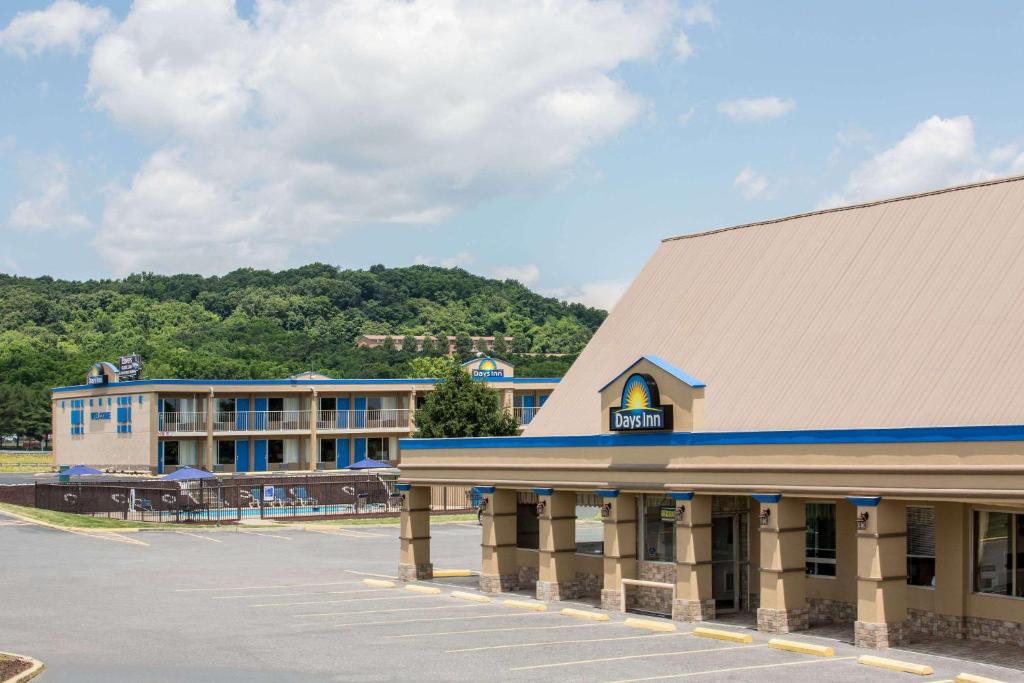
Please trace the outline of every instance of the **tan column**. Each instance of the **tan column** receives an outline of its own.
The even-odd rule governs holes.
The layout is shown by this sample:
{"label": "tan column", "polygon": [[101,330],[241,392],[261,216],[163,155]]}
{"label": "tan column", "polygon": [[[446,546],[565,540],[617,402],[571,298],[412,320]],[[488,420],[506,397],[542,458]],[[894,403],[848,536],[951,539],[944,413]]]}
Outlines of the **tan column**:
{"label": "tan column", "polygon": [[784,633],[807,629],[809,625],[809,615],[805,591],[806,524],[805,503],[802,499],[782,497],[778,495],[754,495],[760,504],[760,606],[757,613],[758,630],[771,633]]}
{"label": "tan column", "polygon": [[623,594],[622,579],[635,579],[637,575],[636,546],[636,517],[637,507],[635,494],[623,493],[613,490],[602,490],[597,493],[602,497],[602,512],[604,539],[603,548],[603,578],[601,596],[601,608],[612,611],[621,611]]}
{"label": "tan column", "polygon": [[206,456],[205,454],[206,470],[213,472],[215,459],[214,451],[214,393],[212,387],[207,398],[206,415]]}
{"label": "tan column", "polygon": [[310,426],[309,451],[307,459],[307,469],[314,471],[317,469],[318,455],[318,421],[319,415],[317,390],[313,387],[310,398],[310,407],[309,414]]}
{"label": "tan column", "polygon": [[673,619],[690,622],[715,619],[715,602],[712,596],[712,546],[711,531],[712,497],[707,495],[695,495],[691,493],[671,493],[670,496],[676,500],[676,592],[672,610]]}
{"label": "tan column", "polygon": [[517,495],[515,490],[498,490],[491,486],[478,488],[483,494],[482,527],[482,567],[480,579],[480,590],[486,593],[497,593],[518,590],[517,545],[517,521],[516,517]]}
{"label": "tan column", "polygon": [[408,408],[408,429],[410,434],[414,434],[416,430],[415,423],[415,409],[417,397],[417,390],[412,387],[410,394]]}
{"label": "tan column", "polygon": [[433,568],[430,557],[430,506],[431,494],[429,486],[414,486],[398,483],[396,489],[403,497],[400,519],[400,561],[398,571],[398,578],[405,581],[433,579]]}
{"label": "tan column", "polygon": [[858,602],[855,626],[855,644],[860,647],[883,648],[899,645],[903,639],[907,616],[906,593],[906,507],[904,502],[864,497],[852,497],[848,499],[857,506],[857,532]]}
{"label": "tan column", "polygon": [[579,590],[575,577],[575,516],[576,492],[554,491],[549,488],[538,488],[533,490],[538,494],[539,542],[539,567],[536,596],[539,600],[556,601],[578,597]]}

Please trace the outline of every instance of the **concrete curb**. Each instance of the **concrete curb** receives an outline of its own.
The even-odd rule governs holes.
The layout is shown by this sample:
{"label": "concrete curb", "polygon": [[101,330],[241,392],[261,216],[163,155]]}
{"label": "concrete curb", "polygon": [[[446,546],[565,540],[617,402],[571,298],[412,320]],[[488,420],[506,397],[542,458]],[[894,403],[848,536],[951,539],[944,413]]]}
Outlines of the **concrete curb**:
{"label": "concrete curb", "polygon": [[547,611],[547,605],[541,602],[537,602],[514,600],[504,600],[503,605],[507,607],[542,612]]}
{"label": "concrete curb", "polygon": [[376,579],[362,579],[361,583],[367,586],[377,588],[395,588],[396,584],[391,581]]}
{"label": "concrete curb", "polygon": [[442,592],[440,588],[429,586],[411,584],[404,587],[406,591],[414,592],[423,594],[438,595]]}
{"label": "concrete curb", "polygon": [[860,664],[900,672],[909,673],[922,676],[933,675],[933,667],[869,655],[865,655],[858,658],[857,662]]}
{"label": "concrete curb", "polygon": [[977,675],[966,673],[962,673],[956,676],[955,681],[957,683],[1003,683],[1002,681]]}
{"label": "concrete curb", "polygon": [[439,570],[435,569],[433,572],[433,578],[445,578],[468,577],[474,576],[475,573],[467,569],[461,569]]}
{"label": "concrete curb", "polygon": [[783,650],[802,654],[806,654],[824,657],[830,657],[834,656],[834,648],[826,646],[774,638],[769,640],[768,644],[769,648]]}
{"label": "concrete curb", "polygon": [[701,627],[697,627],[692,631],[692,635],[707,638],[730,642],[749,644],[753,642],[753,638],[751,634]]}
{"label": "concrete curb", "polygon": [[623,623],[626,627],[638,628],[660,632],[673,632],[677,631],[676,625],[672,623],[632,618],[626,618]]}
{"label": "concrete curb", "polygon": [[0,655],[4,655],[24,661],[30,662],[32,666],[25,671],[1,682],[0,683],[23,683],[32,679],[39,675],[45,668],[44,663],[40,661],[28,656],[5,652],[0,652]]}
{"label": "concrete curb", "polygon": [[492,602],[491,598],[486,596],[477,594],[457,591],[450,594],[453,597],[458,599],[472,601],[480,603],[488,603]]}
{"label": "concrete curb", "polygon": [[609,621],[609,615],[604,613],[594,612],[570,608],[565,608],[559,612],[564,616],[580,619],[601,622],[605,622]]}

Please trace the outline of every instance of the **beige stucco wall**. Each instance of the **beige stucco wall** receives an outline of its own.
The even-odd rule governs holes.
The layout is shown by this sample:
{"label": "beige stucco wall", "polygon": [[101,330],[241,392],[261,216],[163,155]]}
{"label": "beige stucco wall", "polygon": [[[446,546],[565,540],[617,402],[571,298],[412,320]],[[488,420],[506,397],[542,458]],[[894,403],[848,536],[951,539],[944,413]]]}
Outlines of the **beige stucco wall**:
{"label": "beige stucco wall", "polygon": [[[58,465],[83,464],[100,467],[110,466],[128,469],[148,469],[156,463],[156,431],[157,407],[156,394],[149,392],[115,393],[112,387],[94,390],[86,395],[58,395],[52,402],[53,413],[52,418],[55,459]],[[132,420],[130,433],[117,433],[117,396],[131,396]],[[84,400],[84,435],[71,435],[71,402],[78,399]],[[93,420],[90,415],[94,412],[110,412],[110,420]],[[111,405],[106,405],[107,397],[111,398]],[[140,395],[143,401],[141,405],[137,402]],[[94,402],[94,406],[89,406],[90,397]],[[100,400],[104,401],[102,406],[96,404]]]}

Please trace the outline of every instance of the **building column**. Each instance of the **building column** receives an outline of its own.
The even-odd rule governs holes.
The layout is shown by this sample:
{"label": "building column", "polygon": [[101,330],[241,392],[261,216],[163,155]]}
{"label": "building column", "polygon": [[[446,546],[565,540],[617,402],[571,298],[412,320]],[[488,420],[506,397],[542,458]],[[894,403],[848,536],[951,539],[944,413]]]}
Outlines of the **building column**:
{"label": "building column", "polygon": [[882,499],[877,497],[849,497],[849,501],[857,506],[857,577],[858,595],[857,618],[855,625],[855,645],[870,648],[886,648],[901,644],[904,638],[907,616],[906,591],[906,505],[902,502]]}
{"label": "building column", "polygon": [[318,421],[319,416],[318,401],[318,391],[313,387],[310,397],[310,408],[309,412],[310,426],[309,451],[307,459],[308,469],[312,471],[316,471],[319,456],[318,449]]}
{"label": "building column", "polygon": [[206,445],[205,468],[208,471],[213,472],[215,459],[214,450],[214,395],[212,387],[207,398],[206,415],[206,434],[205,441]]}
{"label": "building column", "polygon": [[578,587],[575,575],[575,520],[576,492],[556,491],[550,488],[535,488],[534,492],[538,495],[539,543],[539,575],[536,587],[536,596],[538,600],[555,601],[578,597]]}
{"label": "building column", "polygon": [[623,493],[617,490],[598,490],[597,494],[602,498],[603,544],[603,577],[601,595],[601,609],[618,612],[623,610],[623,596],[622,579],[636,579],[637,573],[636,552],[637,548],[636,531],[636,517],[637,507],[635,494]]}
{"label": "building column", "polygon": [[405,581],[433,579],[433,568],[430,557],[430,508],[431,492],[429,486],[413,486],[409,484],[397,483],[396,488],[403,496],[400,520],[400,543],[401,547],[398,574],[399,579]]}
{"label": "building column", "polygon": [[408,430],[410,435],[414,435],[416,431],[415,420],[415,409],[417,398],[417,391],[415,387],[413,387],[410,392],[408,408]]}
{"label": "building column", "polygon": [[785,498],[777,494],[754,494],[760,505],[760,606],[757,612],[758,631],[772,633],[786,633],[809,628],[809,614],[805,591],[806,524],[805,501],[799,498]]}
{"label": "building column", "polygon": [[480,590],[485,593],[499,593],[518,590],[517,541],[517,495],[515,490],[496,490],[494,486],[476,487],[475,492],[483,494],[482,503],[482,566],[480,580]]}
{"label": "building column", "polygon": [[715,602],[712,596],[712,542],[711,531],[712,497],[708,495],[695,495],[691,492],[673,492],[668,495],[676,501],[676,580],[675,597],[672,607],[672,619],[690,622],[715,619]]}

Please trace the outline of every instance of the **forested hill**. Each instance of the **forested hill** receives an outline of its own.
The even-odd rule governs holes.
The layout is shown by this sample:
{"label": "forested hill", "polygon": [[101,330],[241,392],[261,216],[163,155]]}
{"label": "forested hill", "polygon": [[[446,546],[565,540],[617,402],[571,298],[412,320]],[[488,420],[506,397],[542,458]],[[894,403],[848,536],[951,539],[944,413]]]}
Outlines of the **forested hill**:
{"label": "forested hill", "polygon": [[241,269],[221,277],[139,274],[124,279],[81,282],[0,275],[0,384],[36,389],[82,382],[89,365],[98,360],[116,360],[120,354],[136,351],[145,356],[147,377],[186,378],[278,378],[309,369],[336,377],[393,377],[407,374],[412,354],[390,350],[356,348],[353,341],[359,334],[512,335],[517,375],[561,375],[573,358],[545,358],[522,353],[578,353],[606,315],[603,311],[542,297],[516,282],[487,279],[460,270],[421,266],[346,271],[320,263],[280,272]]}

